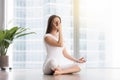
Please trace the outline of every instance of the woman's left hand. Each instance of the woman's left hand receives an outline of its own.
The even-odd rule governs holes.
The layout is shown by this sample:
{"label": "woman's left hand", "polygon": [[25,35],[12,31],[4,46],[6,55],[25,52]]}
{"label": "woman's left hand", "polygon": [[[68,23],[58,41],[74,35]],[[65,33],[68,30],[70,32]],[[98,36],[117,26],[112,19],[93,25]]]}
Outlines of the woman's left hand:
{"label": "woman's left hand", "polygon": [[79,61],[76,62],[81,63],[85,63],[86,61],[84,57],[83,57],[77,60]]}

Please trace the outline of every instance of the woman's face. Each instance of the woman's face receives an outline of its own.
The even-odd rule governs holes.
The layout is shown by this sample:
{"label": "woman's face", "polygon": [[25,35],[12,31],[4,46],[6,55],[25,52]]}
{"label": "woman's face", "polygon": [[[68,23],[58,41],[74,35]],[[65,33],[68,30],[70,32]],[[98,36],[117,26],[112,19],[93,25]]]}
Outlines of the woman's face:
{"label": "woman's face", "polygon": [[61,22],[59,18],[57,17],[55,17],[53,21],[53,24],[55,24],[55,26],[58,26]]}

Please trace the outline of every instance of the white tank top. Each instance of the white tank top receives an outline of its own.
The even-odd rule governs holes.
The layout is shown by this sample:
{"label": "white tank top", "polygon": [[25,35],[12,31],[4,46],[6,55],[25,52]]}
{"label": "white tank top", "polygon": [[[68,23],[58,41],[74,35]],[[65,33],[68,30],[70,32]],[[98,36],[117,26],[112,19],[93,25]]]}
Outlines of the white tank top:
{"label": "white tank top", "polygon": [[[64,59],[63,52],[63,47],[59,47],[50,45],[44,41],[45,43],[47,53],[46,60],[45,59],[44,65],[47,64],[48,61],[52,59],[53,59],[59,63],[59,65],[63,63],[63,57]],[[45,34],[44,38],[48,36],[49,36],[55,40],[58,41],[58,38],[54,36],[51,34]]]}

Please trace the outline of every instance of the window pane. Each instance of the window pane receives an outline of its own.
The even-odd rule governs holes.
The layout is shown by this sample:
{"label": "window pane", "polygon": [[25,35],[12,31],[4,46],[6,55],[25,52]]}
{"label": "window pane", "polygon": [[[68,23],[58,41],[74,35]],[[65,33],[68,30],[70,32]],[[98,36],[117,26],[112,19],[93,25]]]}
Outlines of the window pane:
{"label": "window pane", "polygon": [[[13,55],[13,67],[16,68],[41,68],[46,55],[46,52],[45,47],[43,41],[43,37],[45,33],[47,24],[48,17],[53,14],[59,15],[60,16],[62,20],[63,32],[65,38],[64,39],[66,43],[67,47],[68,51],[69,49],[70,54],[73,54],[73,44],[70,43],[73,43],[73,23],[72,4],[73,6],[72,0],[19,0],[13,0],[14,6],[10,8],[13,9],[13,18],[15,18],[14,23],[14,25],[17,25],[23,27],[30,28],[30,31],[33,31],[37,33],[38,34],[33,35],[29,35],[18,39],[14,41],[13,47],[12,50],[14,54]],[[63,2],[63,1],[64,1],[64,5]]]}
{"label": "window pane", "polygon": [[108,16],[109,13],[111,13],[110,11],[111,7],[110,9],[111,4],[110,6],[110,1],[106,0],[102,0],[98,1],[94,0],[80,0],[80,9],[79,7],[80,11],[80,40],[79,38],[80,44],[80,55],[86,56],[87,62],[87,67],[112,67],[112,63],[111,65],[112,59],[112,53],[110,37],[111,34],[108,34],[110,29],[111,29],[111,25],[108,25],[111,23],[111,19]]}

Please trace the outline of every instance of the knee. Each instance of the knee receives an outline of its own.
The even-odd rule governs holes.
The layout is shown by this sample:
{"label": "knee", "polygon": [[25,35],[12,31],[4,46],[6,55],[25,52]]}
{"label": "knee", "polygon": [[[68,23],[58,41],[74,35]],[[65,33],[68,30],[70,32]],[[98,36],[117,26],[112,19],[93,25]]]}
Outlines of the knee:
{"label": "knee", "polygon": [[79,73],[81,70],[81,68],[79,66],[78,69]]}
{"label": "knee", "polygon": [[76,66],[79,73],[81,70],[82,69],[78,66]]}

